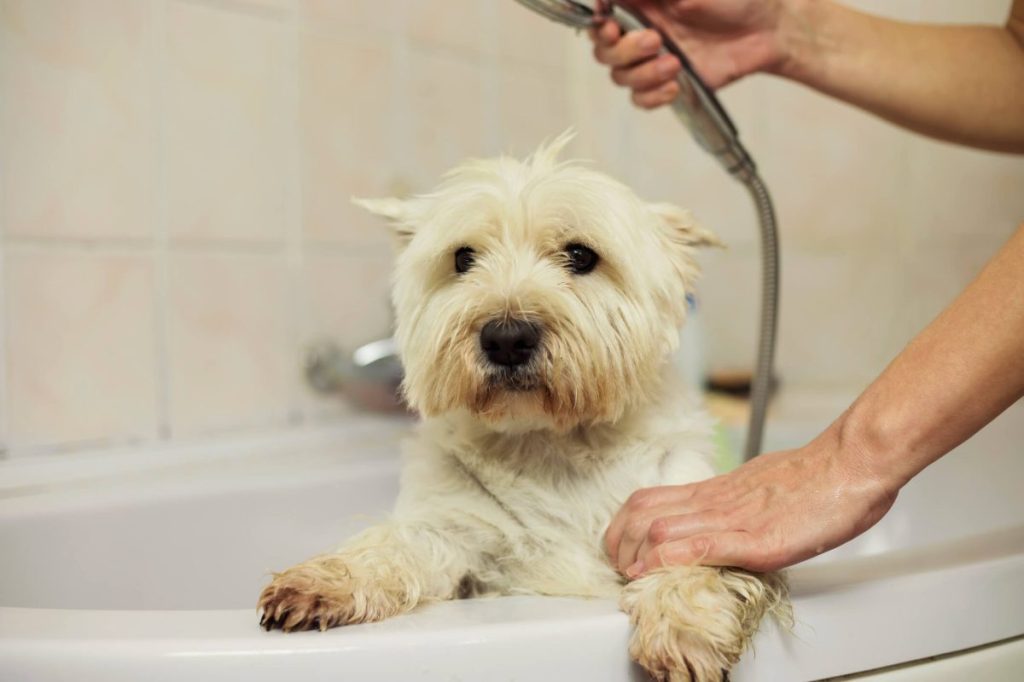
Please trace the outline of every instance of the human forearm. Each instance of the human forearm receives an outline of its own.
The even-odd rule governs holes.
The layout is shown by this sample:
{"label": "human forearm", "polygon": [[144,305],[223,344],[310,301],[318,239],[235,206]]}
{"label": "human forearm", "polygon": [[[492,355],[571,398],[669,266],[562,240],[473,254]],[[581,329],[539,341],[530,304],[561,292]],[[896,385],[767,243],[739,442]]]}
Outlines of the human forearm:
{"label": "human forearm", "polygon": [[788,7],[780,17],[779,35],[786,56],[773,71],[867,110],[900,125],[940,139],[1007,152],[1024,152],[1024,0],[1017,0],[1007,26],[954,26],[911,24],[864,14],[827,0],[786,0]]}
{"label": "human forearm", "polygon": [[970,286],[898,356],[837,423],[840,439],[849,447],[858,466],[862,466],[896,490],[919,471],[971,436],[1024,394],[1024,226],[1021,227]]}
{"label": "human forearm", "polygon": [[757,571],[777,570],[839,546],[873,526],[890,509],[900,488],[914,475],[984,426],[1024,393],[1024,229],[1023,225],[966,291],[894,360],[887,369],[831,427],[805,447],[762,455],[723,475],[690,485],[649,488],[635,492],[611,522],[604,540],[612,563],[630,578],[658,566],[680,564],[738,566]]}

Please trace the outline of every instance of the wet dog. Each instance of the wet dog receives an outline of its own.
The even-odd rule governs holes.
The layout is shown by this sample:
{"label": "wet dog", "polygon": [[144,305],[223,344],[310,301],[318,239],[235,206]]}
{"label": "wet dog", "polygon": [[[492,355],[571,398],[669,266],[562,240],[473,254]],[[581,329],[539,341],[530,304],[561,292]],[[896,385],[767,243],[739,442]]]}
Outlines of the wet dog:
{"label": "wet dog", "polygon": [[399,243],[393,290],[397,338],[405,370],[404,396],[423,419],[405,452],[400,495],[391,520],[360,533],[335,552],[318,556],[276,575],[259,599],[264,625],[288,630],[330,627],[385,619],[427,602],[488,593],[617,597],[635,625],[630,654],[657,679],[718,681],[737,660],[767,612],[786,610],[785,587],[779,575],[697,566],[662,568],[629,583],[610,566],[601,539],[614,513],[637,488],[693,482],[713,475],[710,418],[690,408],[669,364],[686,314],[685,297],[698,274],[694,251],[718,241],[679,207],[642,202],[628,187],[582,164],[557,159],[570,136],[565,134],[521,162],[507,157],[469,161],[452,170],[434,192],[413,198],[357,201],[392,224]]}

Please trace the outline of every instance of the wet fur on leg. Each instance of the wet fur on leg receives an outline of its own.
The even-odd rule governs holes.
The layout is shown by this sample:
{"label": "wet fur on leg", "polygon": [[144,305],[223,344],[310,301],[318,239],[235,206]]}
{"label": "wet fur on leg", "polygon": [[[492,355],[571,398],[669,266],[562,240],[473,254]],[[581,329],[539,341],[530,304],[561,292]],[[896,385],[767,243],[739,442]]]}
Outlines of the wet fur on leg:
{"label": "wet fur on leg", "polygon": [[759,624],[766,615],[773,615],[785,623],[790,620],[786,583],[780,574],[756,574],[736,569],[723,569],[708,567],[671,567],[656,570],[626,585],[619,602],[635,627],[630,642],[630,653],[655,679],[676,682],[717,682],[726,678],[728,670],[737,662],[757,631]]}

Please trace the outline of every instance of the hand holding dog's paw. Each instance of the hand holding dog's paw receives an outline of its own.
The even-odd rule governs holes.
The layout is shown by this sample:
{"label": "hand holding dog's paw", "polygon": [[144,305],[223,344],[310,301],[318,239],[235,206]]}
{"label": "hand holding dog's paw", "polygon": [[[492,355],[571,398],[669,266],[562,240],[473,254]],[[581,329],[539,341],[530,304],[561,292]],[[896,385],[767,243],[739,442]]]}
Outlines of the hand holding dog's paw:
{"label": "hand holding dog's paw", "polygon": [[755,634],[763,617],[770,613],[786,625],[791,621],[785,581],[779,574],[758,575],[741,571],[700,567],[675,567],[657,570],[628,584],[623,591],[620,604],[635,627],[630,643],[630,655],[657,680],[676,682],[718,682],[725,679]]}

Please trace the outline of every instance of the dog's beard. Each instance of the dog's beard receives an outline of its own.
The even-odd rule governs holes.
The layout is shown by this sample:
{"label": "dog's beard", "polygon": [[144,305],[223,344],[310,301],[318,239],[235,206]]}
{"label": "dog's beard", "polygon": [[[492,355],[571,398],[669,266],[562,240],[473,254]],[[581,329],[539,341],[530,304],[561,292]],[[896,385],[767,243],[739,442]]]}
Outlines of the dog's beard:
{"label": "dog's beard", "polygon": [[485,415],[492,412],[501,404],[503,413],[516,405],[529,401],[530,394],[544,395],[551,391],[545,389],[546,385],[536,368],[525,366],[512,368],[490,368],[485,371],[474,394],[470,409],[475,413]]}
{"label": "dog's beard", "polygon": [[485,385],[489,390],[498,391],[522,392],[536,390],[543,384],[536,370],[527,367],[501,368],[489,372],[485,381]]}

